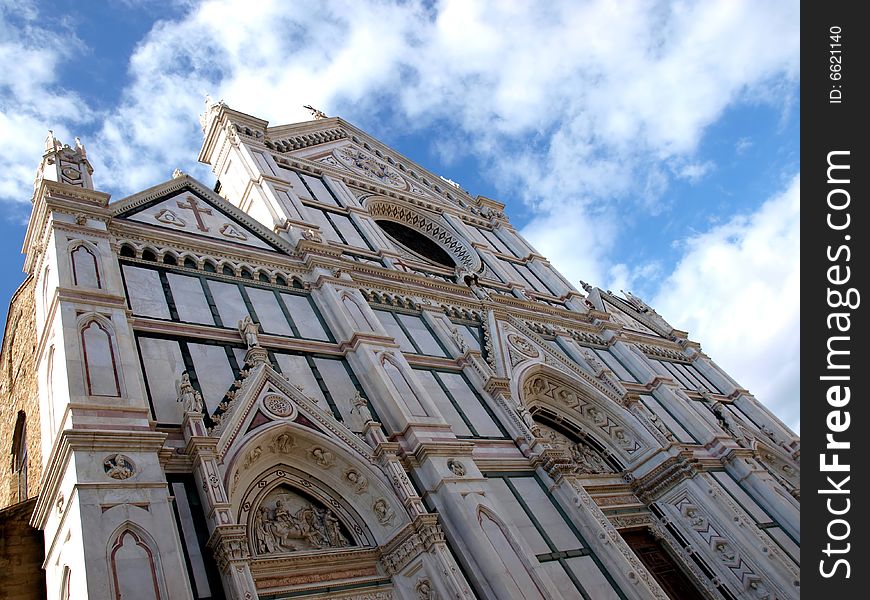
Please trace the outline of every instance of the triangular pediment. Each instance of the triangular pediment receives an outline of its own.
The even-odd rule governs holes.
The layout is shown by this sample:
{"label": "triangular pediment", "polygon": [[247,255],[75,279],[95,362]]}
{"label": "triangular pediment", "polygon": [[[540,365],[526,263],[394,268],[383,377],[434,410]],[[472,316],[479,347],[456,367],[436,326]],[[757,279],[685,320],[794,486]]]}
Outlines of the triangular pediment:
{"label": "triangular pediment", "polygon": [[177,233],[270,251],[292,252],[289,245],[252,218],[191,177],[185,175],[120,201],[111,207],[116,218],[136,222]]}
{"label": "triangular pediment", "polygon": [[381,186],[387,190],[416,194],[436,203],[453,207],[463,207],[474,213],[478,212],[476,200],[456,184],[433,173],[390,148],[368,134],[339,118],[331,118],[290,125],[269,127],[267,133],[268,147],[286,156],[308,160],[354,176],[363,182]]}
{"label": "triangular pediment", "polygon": [[318,406],[316,402],[266,363],[260,363],[252,367],[226,408],[221,414],[219,424],[211,430],[211,435],[219,438],[218,447],[220,455],[226,455],[237,442],[249,432],[275,421],[295,424],[331,438],[338,443],[369,459],[371,455],[369,447],[355,434],[330,413]]}

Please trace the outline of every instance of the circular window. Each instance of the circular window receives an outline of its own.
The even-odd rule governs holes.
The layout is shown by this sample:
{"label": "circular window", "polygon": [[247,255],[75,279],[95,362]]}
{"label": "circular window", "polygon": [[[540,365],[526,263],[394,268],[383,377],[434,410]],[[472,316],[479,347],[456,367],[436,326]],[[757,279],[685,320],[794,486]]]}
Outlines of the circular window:
{"label": "circular window", "polygon": [[396,222],[383,220],[375,221],[393,241],[412,253],[430,261],[450,269],[454,269],[456,264],[452,257],[434,241],[415,230]]}

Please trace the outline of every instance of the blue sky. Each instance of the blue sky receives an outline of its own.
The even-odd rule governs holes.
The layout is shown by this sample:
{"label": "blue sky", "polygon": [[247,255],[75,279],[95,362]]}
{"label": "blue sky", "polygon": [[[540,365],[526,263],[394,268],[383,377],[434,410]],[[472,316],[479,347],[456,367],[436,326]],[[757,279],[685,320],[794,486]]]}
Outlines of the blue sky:
{"label": "blue sky", "polygon": [[510,219],[568,278],[641,295],[676,327],[688,330],[710,355],[793,427],[799,427],[799,3],[794,1],[550,2],[546,11],[530,2],[254,2],[235,0],[152,2],[147,0],[24,2],[0,0],[0,207],[0,243],[6,257],[0,275],[0,298],[5,303],[23,278],[19,253],[29,209],[33,177],[48,127],[67,143],[80,135],[95,166],[94,182],[117,199],[165,180],[176,166],[211,184],[209,168],[195,163],[201,137],[197,118],[206,94],[275,124],[307,120],[306,103],[350,121],[427,168],[461,184],[467,191],[505,201]]}

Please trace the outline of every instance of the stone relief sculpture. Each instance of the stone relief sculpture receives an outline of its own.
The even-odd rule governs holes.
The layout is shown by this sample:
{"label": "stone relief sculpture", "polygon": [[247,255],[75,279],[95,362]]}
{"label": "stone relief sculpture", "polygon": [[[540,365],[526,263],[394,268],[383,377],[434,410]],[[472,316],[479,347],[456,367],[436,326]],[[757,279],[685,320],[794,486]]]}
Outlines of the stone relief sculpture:
{"label": "stone relief sculpture", "polygon": [[583,473],[594,474],[613,473],[613,470],[593,448],[581,442],[573,445],[570,449],[572,458],[576,463],[579,470]]}
{"label": "stone relief sculpture", "polygon": [[331,510],[283,485],[270,492],[254,512],[251,525],[255,543],[256,554],[262,555],[329,548],[341,548],[353,545],[340,520]]}
{"label": "stone relief sculpture", "polygon": [[415,586],[415,591],[416,591],[420,600],[436,600],[437,596],[428,578],[421,578]]}
{"label": "stone relief sculpture", "polygon": [[320,447],[313,447],[309,452],[312,459],[316,464],[322,468],[327,469],[331,468],[335,463],[335,458],[332,452]]}
{"label": "stone relief sculpture", "polygon": [[461,462],[451,458],[447,462],[447,466],[450,471],[457,477],[461,477],[465,476],[466,472],[466,468]]}
{"label": "stone relief sculpture", "polygon": [[115,454],[107,457],[103,462],[105,472],[108,477],[119,480],[123,480],[132,477],[135,472],[134,466],[129,458],[121,454]]}
{"label": "stone relief sculpture", "polygon": [[181,378],[176,385],[178,395],[176,400],[182,404],[185,412],[191,412],[201,414],[203,411],[203,399],[201,393],[193,388],[188,372],[184,371]]}
{"label": "stone relief sculpture", "polygon": [[373,504],[372,509],[374,512],[379,523],[385,526],[391,524],[395,516],[395,513],[384,498],[378,498]]}
{"label": "stone relief sculpture", "polygon": [[343,478],[347,483],[353,487],[356,494],[361,494],[367,489],[368,483],[367,479],[355,469],[349,468],[344,473]]}

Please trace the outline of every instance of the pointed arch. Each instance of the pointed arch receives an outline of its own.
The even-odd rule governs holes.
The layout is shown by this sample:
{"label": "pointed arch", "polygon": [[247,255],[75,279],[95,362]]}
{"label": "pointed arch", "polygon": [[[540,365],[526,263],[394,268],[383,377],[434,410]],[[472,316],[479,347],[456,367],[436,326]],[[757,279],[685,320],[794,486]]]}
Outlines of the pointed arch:
{"label": "pointed arch", "polygon": [[168,600],[157,546],[153,539],[144,529],[132,522],[126,521],[110,536],[107,551],[107,558],[111,579],[110,583],[113,597],[117,600],[124,600],[128,598],[135,598],[145,600]]}
{"label": "pointed arch", "polygon": [[122,388],[118,362],[118,352],[116,347],[114,330],[109,320],[102,316],[94,313],[80,317],[79,336],[82,350],[85,390],[88,395],[118,397],[122,396]]}
{"label": "pointed arch", "polygon": [[[494,554],[505,567],[504,571],[513,582],[518,590],[522,592],[527,599],[536,597],[542,600],[549,596],[545,589],[523,557],[525,553],[520,549],[516,540],[502,521],[500,517],[487,507],[478,504],[477,511],[477,520],[483,536],[493,548]],[[537,591],[537,596],[528,596],[527,593],[533,593]]]}
{"label": "pointed arch", "polygon": [[656,441],[628,410],[585,382],[541,363],[530,363],[517,373],[515,388],[524,407],[531,413],[546,413],[550,420],[566,424],[584,437],[594,439],[596,450],[604,450],[622,463],[631,463],[657,448]]}
{"label": "pointed arch", "polygon": [[100,253],[98,248],[93,243],[83,240],[73,240],[68,247],[72,276],[74,285],[78,286],[102,289],[101,273],[99,257]]}
{"label": "pointed arch", "polygon": [[375,327],[370,321],[365,312],[361,307],[354,295],[344,290],[340,295],[342,303],[355,325],[355,329],[362,330],[376,331]]}
{"label": "pointed arch", "polygon": [[420,398],[416,392],[415,387],[402,369],[398,360],[392,353],[386,352],[380,353],[380,361],[389,379],[396,391],[399,397],[403,399],[412,416],[430,416],[420,401]]}
{"label": "pointed arch", "polygon": [[17,501],[21,502],[28,498],[28,468],[29,464],[27,436],[27,421],[25,411],[19,410],[17,414],[16,420],[13,431],[11,451],[12,459],[12,470],[15,475],[17,483]]}

